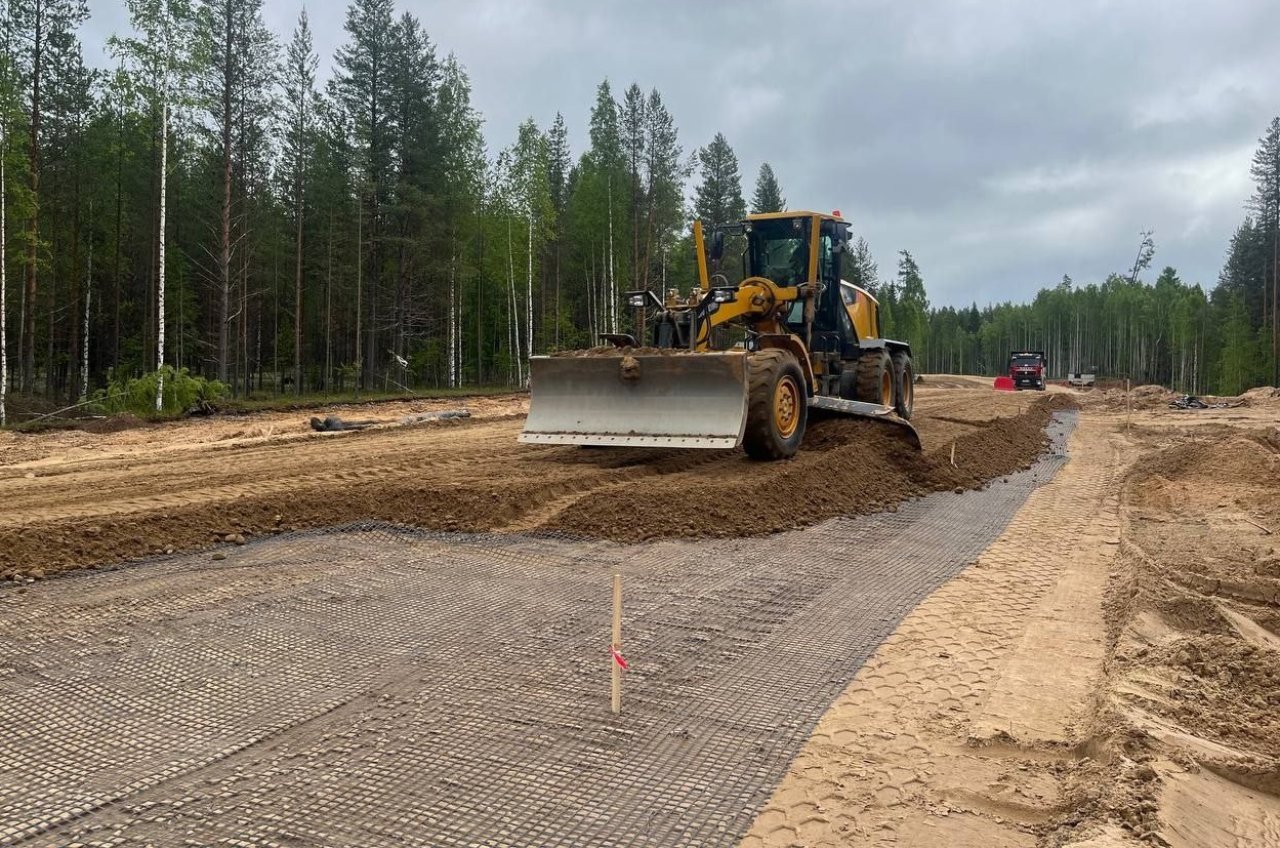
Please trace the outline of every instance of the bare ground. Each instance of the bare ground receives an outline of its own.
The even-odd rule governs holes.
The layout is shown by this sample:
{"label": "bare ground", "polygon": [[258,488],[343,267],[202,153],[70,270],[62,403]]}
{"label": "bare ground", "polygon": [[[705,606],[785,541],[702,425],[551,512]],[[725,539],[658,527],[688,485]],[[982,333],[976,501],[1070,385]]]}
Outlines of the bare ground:
{"label": "bare ground", "polygon": [[[623,540],[757,535],[853,512],[884,510],[929,491],[971,488],[1023,466],[1040,450],[1048,409],[1073,397],[1085,407],[1066,469],[1033,495],[998,541],[908,617],[837,700],[744,841],[744,845],[1174,846],[1280,845],[1280,397],[1258,390],[1222,410],[1170,411],[1166,393],[1144,388],[1133,405],[1113,392],[994,393],[984,379],[934,374],[919,387],[917,422],[926,451],[917,456],[876,424],[835,420],[815,422],[804,451],[795,461],[760,465],[733,453],[531,447],[515,444],[524,402],[519,396],[465,402],[477,416],[467,422],[327,435],[309,433],[302,412],[100,434],[0,435],[0,576],[34,575],[176,549],[210,546],[227,533],[253,535],[375,517],[446,530],[556,531]],[[452,401],[361,413],[382,418],[464,404]]]}
{"label": "bare ground", "polygon": [[1125,428],[1128,407],[1101,393],[1082,394],[1086,410],[1070,444],[1072,459],[1054,481],[1033,494],[1003,536],[963,575],[941,588],[905,620],[832,707],[743,842],[744,846],[926,845],[973,846],[1172,846],[1176,848],[1280,845],[1280,535],[1280,404],[1268,390],[1233,408],[1184,413],[1151,403]]}
{"label": "bare ground", "polygon": [[1065,396],[997,393],[960,382],[960,388],[920,387],[917,420],[925,452],[913,452],[890,426],[834,418],[813,423],[802,454],[790,462],[754,463],[738,452],[524,446],[515,442],[527,400],[520,396],[361,407],[360,417],[387,419],[440,408],[466,406],[474,415],[468,420],[327,434],[310,431],[307,411],[187,422],[109,433],[0,434],[0,576],[27,576],[216,544],[229,535],[248,536],[376,518],[442,530],[549,530],[628,541],[646,538],[756,535],[813,523],[833,515],[877,511],[931,491],[969,488],[1027,465],[1043,446],[1043,424]]}

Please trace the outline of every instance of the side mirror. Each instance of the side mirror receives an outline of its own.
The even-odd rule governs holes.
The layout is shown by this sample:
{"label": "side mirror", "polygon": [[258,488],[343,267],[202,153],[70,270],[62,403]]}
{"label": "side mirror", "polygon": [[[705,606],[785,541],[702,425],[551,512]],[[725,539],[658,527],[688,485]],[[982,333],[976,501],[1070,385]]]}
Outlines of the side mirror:
{"label": "side mirror", "polygon": [[709,250],[710,259],[714,263],[718,263],[723,256],[724,250],[724,233],[719,230],[715,230],[712,234]]}

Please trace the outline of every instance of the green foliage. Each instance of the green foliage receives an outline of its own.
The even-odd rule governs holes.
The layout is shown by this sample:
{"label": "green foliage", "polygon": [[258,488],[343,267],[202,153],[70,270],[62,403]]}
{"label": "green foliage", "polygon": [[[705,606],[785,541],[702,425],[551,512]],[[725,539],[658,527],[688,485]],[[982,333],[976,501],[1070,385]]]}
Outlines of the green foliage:
{"label": "green foliage", "polygon": [[746,204],[743,198],[738,159],[722,133],[717,133],[710,144],[698,151],[697,156],[699,162],[701,180],[696,189],[694,204],[696,216],[708,225],[731,223],[741,220],[746,215]]}
{"label": "green foliage", "polygon": [[[107,386],[93,394],[94,407],[107,414],[127,413],[143,417],[155,415],[157,383],[160,372],[151,372],[140,377],[125,377],[113,373],[108,375]],[[220,382],[192,375],[186,370],[163,366],[164,390],[162,414],[171,416],[202,408],[228,395],[229,389]]]}
{"label": "green foliage", "polygon": [[[160,99],[170,100],[166,275],[166,403],[179,404],[188,381],[219,375],[234,394],[367,392],[393,378],[413,388],[517,382],[529,354],[595,344],[601,332],[634,330],[635,316],[619,299],[630,288],[690,290],[697,278],[689,221],[737,222],[746,211],[738,158],[722,133],[689,157],[660,92],[637,81],[617,88],[602,80],[591,102],[571,104],[542,130],[530,119],[505,138],[485,137],[466,70],[398,0],[350,0],[344,42],[333,57],[315,57],[305,16],[284,51],[266,25],[262,0],[125,0],[137,35],[109,40],[119,66],[102,75],[85,69],[77,36],[88,9],[82,0],[0,0],[0,95],[6,171],[10,345],[33,363],[20,390],[76,400],[85,300],[90,299],[88,339],[91,384],[144,412],[153,375],[132,381],[110,376],[151,371],[157,346],[156,301]],[[1272,336],[1280,246],[1280,126],[1267,124],[1250,170],[1256,187],[1212,294],[1166,268],[1153,283],[1142,281],[1155,252],[1149,232],[1107,279],[1046,287],[1030,303],[931,307],[922,270],[906,250],[884,281],[864,239],[843,256],[844,277],[872,291],[881,302],[883,332],[912,342],[922,370],[1000,371],[1011,347],[1044,347],[1054,376],[1082,368],[1200,391],[1276,378]],[[33,12],[38,2],[47,15],[39,132],[32,114]],[[786,208],[777,176],[766,162],[756,178],[750,208],[760,211]],[[735,280],[742,240],[730,238],[722,270]],[[34,254],[34,301],[25,303],[29,250]],[[571,150],[570,137],[587,137],[586,150]]]}
{"label": "green foliage", "polygon": [[756,213],[778,212],[786,209],[786,202],[774,172],[770,164],[766,161],[760,168],[751,202],[751,212]]}

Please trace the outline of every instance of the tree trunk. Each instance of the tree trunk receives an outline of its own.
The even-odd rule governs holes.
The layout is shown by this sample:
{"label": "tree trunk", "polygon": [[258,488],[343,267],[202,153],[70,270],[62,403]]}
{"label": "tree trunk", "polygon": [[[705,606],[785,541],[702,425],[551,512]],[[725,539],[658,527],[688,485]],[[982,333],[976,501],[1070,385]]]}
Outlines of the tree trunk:
{"label": "tree trunk", "polygon": [[453,389],[459,385],[458,374],[458,361],[460,353],[456,281],[457,255],[457,235],[455,226],[451,233],[450,250],[449,291],[449,313],[447,329],[448,341],[448,354],[447,358],[448,376],[447,385]]}
{"label": "tree trunk", "polygon": [[6,403],[8,387],[7,325],[7,239],[6,209],[7,189],[5,162],[7,146],[7,129],[3,124],[4,117],[0,115],[0,428],[7,423]]}
{"label": "tree trunk", "polygon": [[303,229],[303,175],[299,173],[295,208],[296,220],[295,259],[294,346],[294,368],[295,394],[300,395],[302,391],[303,295],[303,246],[304,242]]}
{"label": "tree trunk", "polygon": [[166,262],[167,160],[168,106],[167,101],[162,103],[160,180],[159,211],[157,312],[157,385],[156,412],[162,411],[163,406],[165,335],[165,298]]}
{"label": "tree trunk", "polygon": [[44,30],[43,25],[44,5],[37,2],[34,6],[35,17],[32,44],[32,88],[29,161],[30,165],[30,187],[32,202],[32,212],[28,225],[28,237],[23,316],[21,332],[21,389],[28,394],[34,393],[35,347],[35,325],[39,228],[40,171],[41,167],[40,135],[42,127],[41,87],[43,67]]}
{"label": "tree trunk", "polygon": [[533,241],[533,217],[531,211],[528,217],[527,264],[527,332],[526,343],[528,356],[532,357],[534,350],[534,308],[532,279]]}
{"label": "tree trunk", "polygon": [[363,284],[363,197],[359,201],[358,215],[357,258],[357,282],[356,301],[357,313],[356,317],[355,362],[355,399],[359,399],[362,373],[361,348],[362,330]]}
{"label": "tree trunk", "polygon": [[123,208],[123,162],[124,128],[123,107],[119,110],[116,166],[115,237],[113,251],[113,318],[111,363],[113,368],[119,368],[120,354],[121,314],[120,310],[122,293],[121,272],[120,268],[122,253],[121,249]]}
{"label": "tree trunk", "polygon": [[325,339],[325,369],[322,381],[323,390],[326,394],[330,391],[332,370],[332,283],[333,263],[332,259],[333,237],[333,216],[331,211],[330,215],[327,245],[326,294]]}
{"label": "tree trunk", "polygon": [[233,83],[232,16],[233,2],[226,0],[224,7],[225,40],[223,45],[222,116],[221,128],[222,178],[219,230],[219,243],[218,266],[221,300],[221,305],[218,341],[218,380],[227,383],[230,356],[229,339],[229,326],[231,319],[231,218],[233,173],[232,156],[232,111]]}
{"label": "tree trunk", "polygon": [[614,333],[618,332],[616,281],[614,274],[613,212],[611,186],[611,174],[607,179],[608,223],[608,272],[606,309],[608,317],[608,332]]}
{"label": "tree trunk", "polygon": [[[87,260],[87,268],[85,280],[81,365],[80,395],[78,399],[82,402],[87,400],[89,381],[89,341],[90,313],[92,293],[92,274],[93,254],[92,233],[91,229]],[[90,221],[92,221],[92,207],[90,213]],[[0,249],[0,255],[4,254]]]}

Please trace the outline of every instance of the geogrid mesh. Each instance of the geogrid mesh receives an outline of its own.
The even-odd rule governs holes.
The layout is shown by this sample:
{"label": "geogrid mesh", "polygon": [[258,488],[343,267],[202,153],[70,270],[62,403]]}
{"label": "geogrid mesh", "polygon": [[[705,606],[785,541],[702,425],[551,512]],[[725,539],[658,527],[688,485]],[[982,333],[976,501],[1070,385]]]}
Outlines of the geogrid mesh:
{"label": "geogrid mesh", "polygon": [[[564,537],[442,534],[373,523],[275,537],[234,549],[222,563],[201,554],[168,557],[0,593],[0,844],[329,846],[469,845],[736,845],[818,720],[868,656],[922,598],[978,557],[1031,492],[1059,469],[1075,414],[1060,412],[1050,427],[1055,447],[1030,470],[965,495],[941,494],[901,505],[897,512],[845,519],[763,538],[707,542],[680,540],[630,546]],[[630,661],[621,716],[610,715],[607,642],[614,571],[624,574],[624,651]]]}

